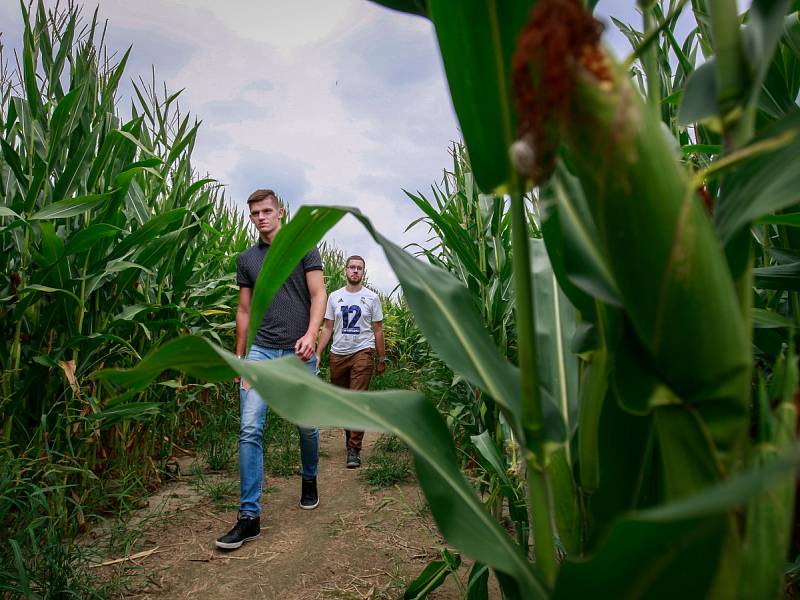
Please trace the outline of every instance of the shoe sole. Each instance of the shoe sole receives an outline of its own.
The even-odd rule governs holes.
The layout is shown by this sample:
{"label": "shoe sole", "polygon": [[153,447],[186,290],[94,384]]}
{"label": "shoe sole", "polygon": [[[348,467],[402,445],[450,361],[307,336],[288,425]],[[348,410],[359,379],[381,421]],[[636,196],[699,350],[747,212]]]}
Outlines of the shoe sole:
{"label": "shoe sole", "polygon": [[312,510],[318,507],[320,503],[318,498],[316,503],[312,505],[303,505],[301,502],[299,505],[301,509],[308,510]]}
{"label": "shoe sole", "polygon": [[239,542],[227,543],[216,540],[215,543],[216,547],[222,549],[227,550],[231,550],[240,548],[244,543],[254,540],[260,537],[260,533],[256,535],[246,538]]}
{"label": "shoe sole", "polygon": [[361,466],[361,464],[357,463],[347,463],[346,466],[346,468],[351,469],[360,468]]}

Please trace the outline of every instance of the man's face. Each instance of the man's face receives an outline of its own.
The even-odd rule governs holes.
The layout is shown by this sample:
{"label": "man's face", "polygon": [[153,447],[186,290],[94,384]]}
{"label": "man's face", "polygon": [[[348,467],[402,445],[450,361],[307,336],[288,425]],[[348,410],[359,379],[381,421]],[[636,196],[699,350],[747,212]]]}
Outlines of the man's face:
{"label": "man's face", "polygon": [[250,213],[250,220],[257,228],[260,234],[265,234],[274,233],[280,226],[283,213],[283,209],[278,209],[275,202],[270,197],[254,202],[249,205]]}
{"label": "man's face", "polygon": [[360,260],[351,260],[346,267],[346,275],[348,283],[354,285],[360,284],[363,279],[365,266]]}

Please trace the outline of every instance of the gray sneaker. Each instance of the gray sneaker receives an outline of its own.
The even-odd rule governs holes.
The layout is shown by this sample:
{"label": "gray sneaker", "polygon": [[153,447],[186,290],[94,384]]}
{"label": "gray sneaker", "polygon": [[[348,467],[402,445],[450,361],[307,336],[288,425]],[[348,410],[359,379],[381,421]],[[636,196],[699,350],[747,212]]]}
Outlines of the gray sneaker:
{"label": "gray sneaker", "polygon": [[347,451],[346,467],[349,469],[357,468],[361,467],[361,462],[360,453],[358,449],[348,448]]}

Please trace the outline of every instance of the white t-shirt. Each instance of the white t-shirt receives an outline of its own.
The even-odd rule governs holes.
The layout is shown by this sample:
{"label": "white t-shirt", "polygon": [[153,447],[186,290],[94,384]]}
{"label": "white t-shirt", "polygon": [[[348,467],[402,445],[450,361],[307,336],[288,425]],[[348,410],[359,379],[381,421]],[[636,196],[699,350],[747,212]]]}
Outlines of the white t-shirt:
{"label": "white t-shirt", "polygon": [[384,320],[380,300],[375,293],[364,287],[359,291],[354,293],[348,292],[345,286],[329,295],[324,319],[334,321],[333,340],[331,351],[336,354],[343,355],[352,354],[366,348],[375,348],[375,338],[372,329],[372,323]]}

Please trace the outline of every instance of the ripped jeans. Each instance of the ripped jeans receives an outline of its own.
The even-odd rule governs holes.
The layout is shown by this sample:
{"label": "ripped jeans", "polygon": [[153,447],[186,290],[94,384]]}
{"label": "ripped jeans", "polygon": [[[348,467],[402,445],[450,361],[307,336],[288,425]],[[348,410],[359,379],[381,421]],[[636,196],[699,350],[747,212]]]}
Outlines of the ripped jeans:
{"label": "ripped jeans", "polygon": [[[269,409],[267,403],[257,391],[252,388],[245,390],[240,387],[240,425],[239,448],[240,484],[240,515],[260,516],[260,499],[264,480],[263,461],[263,437]],[[304,478],[316,477],[319,457],[319,431],[316,427],[312,428],[298,427],[300,435],[301,465],[301,473]],[[246,360],[271,360],[294,354],[294,350],[269,348],[252,345]],[[306,363],[314,374],[318,373],[316,366],[316,358],[314,354]]]}

